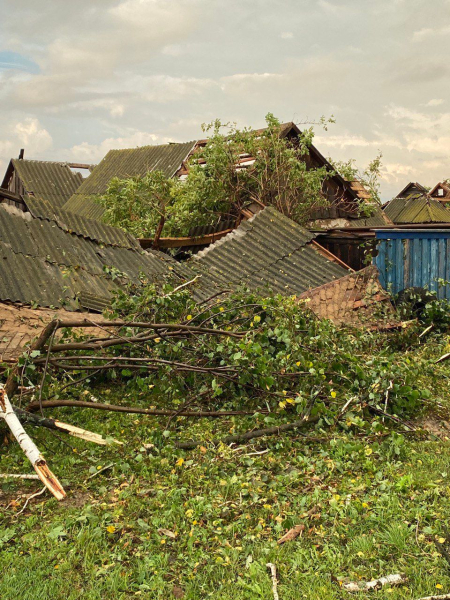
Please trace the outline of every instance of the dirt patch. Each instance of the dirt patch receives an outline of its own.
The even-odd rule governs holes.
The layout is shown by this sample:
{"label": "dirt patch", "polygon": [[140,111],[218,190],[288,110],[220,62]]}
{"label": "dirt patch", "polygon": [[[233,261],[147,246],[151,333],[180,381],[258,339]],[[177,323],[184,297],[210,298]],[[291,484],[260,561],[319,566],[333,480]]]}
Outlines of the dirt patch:
{"label": "dirt patch", "polygon": [[433,435],[441,439],[446,440],[450,440],[450,422],[443,419],[439,419],[434,417],[425,417],[414,424],[423,429]]}
{"label": "dirt patch", "polygon": [[67,496],[61,504],[66,508],[80,508],[91,501],[92,499],[89,493],[85,492],[77,491],[70,492],[72,491],[67,491]]}

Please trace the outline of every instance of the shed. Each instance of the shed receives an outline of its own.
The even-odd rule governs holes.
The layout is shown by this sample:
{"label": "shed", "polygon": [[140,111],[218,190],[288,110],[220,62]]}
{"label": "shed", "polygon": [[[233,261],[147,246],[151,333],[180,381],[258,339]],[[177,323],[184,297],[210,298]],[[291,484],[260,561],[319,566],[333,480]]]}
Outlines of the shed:
{"label": "shed", "polygon": [[442,280],[450,282],[450,229],[438,228],[412,229],[380,229],[376,231],[376,237],[378,241],[377,254],[374,259],[374,264],[378,267],[380,282],[384,288],[395,294],[410,287],[419,287],[426,288],[437,293],[438,298],[450,298],[450,286],[441,284]]}

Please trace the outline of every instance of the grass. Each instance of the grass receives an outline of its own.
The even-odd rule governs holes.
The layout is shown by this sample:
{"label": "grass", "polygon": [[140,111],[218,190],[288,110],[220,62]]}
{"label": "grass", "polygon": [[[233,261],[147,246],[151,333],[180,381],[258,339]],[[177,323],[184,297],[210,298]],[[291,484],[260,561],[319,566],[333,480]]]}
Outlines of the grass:
{"label": "grass", "polygon": [[[98,447],[72,438],[63,438],[69,445],[41,430],[30,431],[69,493],[66,501],[59,503],[46,494],[31,501],[24,513],[18,515],[26,496],[40,489],[39,482],[2,480],[0,502],[4,511],[0,519],[0,597],[5,600],[78,600],[161,599],[268,600],[273,598],[267,561],[277,564],[280,600],[327,600],[352,596],[342,591],[333,578],[369,579],[393,573],[405,573],[409,581],[403,586],[371,593],[375,598],[412,599],[450,591],[450,568],[435,547],[434,538],[443,536],[450,512],[450,442],[377,436],[366,438],[336,430],[332,439],[309,441],[305,435],[291,434],[258,440],[245,446],[213,448],[209,445],[187,452],[174,449],[173,440],[245,430],[263,422],[263,417],[200,421],[179,418],[168,425],[166,419],[68,409],[54,410],[51,415],[125,442],[123,446]],[[444,362],[436,368],[435,376],[417,374],[440,404],[440,417],[447,418],[450,397],[447,387],[448,368]],[[144,395],[121,383],[90,390],[104,402],[148,405]],[[30,472],[30,466],[14,443],[1,447],[0,472]],[[449,339],[439,339],[410,352],[410,359],[439,356]],[[302,536],[280,547],[276,541],[290,528],[299,523],[306,525]],[[327,429],[310,434],[327,439]],[[175,534],[174,539],[160,530],[164,529]]]}

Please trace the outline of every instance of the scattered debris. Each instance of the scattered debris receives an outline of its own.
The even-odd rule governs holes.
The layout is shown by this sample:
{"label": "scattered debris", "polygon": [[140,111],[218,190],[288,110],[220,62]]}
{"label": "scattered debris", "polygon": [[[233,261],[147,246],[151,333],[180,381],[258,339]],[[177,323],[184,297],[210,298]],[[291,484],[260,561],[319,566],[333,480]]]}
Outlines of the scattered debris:
{"label": "scattered debris", "polygon": [[366,582],[364,581],[358,581],[360,582],[351,581],[344,583],[340,586],[345,590],[349,592],[361,592],[368,591],[377,590],[381,588],[386,585],[395,586],[403,584],[407,581],[405,575],[401,574],[394,574],[379,578]]}
{"label": "scattered debris", "polygon": [[290,529],[287,533],[280,538],[277,543],[280,545],[293,540],[299,536],[300,535],[301,535],[305,528],[304,524],[299,524]]}
{"label": "scattered debris", "polygon": [[266,566],[270,571],[272,579],[272,586],[273,596],[274,600],[279,600],[278,589],[277,591],[278,586],[277,573],[275,564],[271,563],[267,563]]}
{"label": "scattered debris", "polygon": [[177,534],[167,529],[163,528],[159,528],[158,531],[158,532],[160,535],[164,535],[172,539],[175,539],[177,536]]}
{"label": "scattered debris", "polygon": [[4,419],[19,444],[41,480],[45,485],[58,500],[62,500],[66,494],[61,484],[49,468],[46,461],[34,443],[25,431],[18,418],[8,398],[8,396],[3,385],[0,385],[0,418]]}

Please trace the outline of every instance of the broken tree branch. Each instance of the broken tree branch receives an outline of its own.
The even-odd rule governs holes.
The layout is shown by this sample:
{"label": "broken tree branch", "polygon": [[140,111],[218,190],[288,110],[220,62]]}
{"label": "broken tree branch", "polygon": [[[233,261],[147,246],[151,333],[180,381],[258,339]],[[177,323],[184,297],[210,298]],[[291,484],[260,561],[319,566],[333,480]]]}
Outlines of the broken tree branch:
{"label": "broken tree branch", "polygon": [[[152,416],[173,416],[196,417],[209,417],[238,416],[253,415],[256,411],[206,411],[184,410],[180,411],[176,410],[162,409],[148,409],[137,407],[132,407],[99,403],[86,401],[58,400],[50,400],[48,401],[42,401],[42,408],[68,407],[83,408],[89,408],[99,410],[137,414],[142,414]],[[38,410],[40,406],[39,402],[33,402],[28,405],[27,410],[31,412]],[[267,413],[267,409],[262,409],[257,412]]]}
{"label": "broken tree branch", "polygon": [[17,513],[15,515],[16,518],[21,514],[24,512],[28,505],[28,504],[32,499],[41,495],[46,491],[47,487],[44,486],[41,490],[35,493],[30,495],[26,500],[21,510]]}
{"label": "broken tree branch", "polygon": [[30,479],[36,480],[34,479],[39,479],[39,476],[36,474],[0,474],[0,478],[5,478],[22,479],[26,479],[26,480]]}
{"label": "broken tree branch", "polygon": [[[60,431],[81,439],[95,443],[99,445],[107,445],[108,443],[101,435],[72,425],[55,419],[47,418],[40,416],[19,408],[13,407],[15,412],[20,418],[23,423],[28,423],[35,426],[40,426],[52,430]],[[123,445],[120,441],[113,439],[112,443]],[[40,407],[39,401],[36,408]],[[45,407],[44,402],[42,407]]]}
{"label": "broken tree branch", "polygon": [[356,582],[352,581],[342,584],[342,589],[351,592],[361,592],[380,589],[382,587],[386,585],[394,586],[402,584],[406,582],[406,577],[402,574],[394,574],[384,577],[380,577],[380,578],[365,582],[366,581],[358,581]]}
{"label": "broken tree branch", "polygon": [[[240,434],[232,435],[227,436],[221,439],[214,439],[211,443],[216,445],[220,443],[228,444],[245,442],[250,440],[269,435],[277,435],[283,432],[301,428],[318,422],[320,417],[316,416],[314,417],[304,417],[297,421],[259,430],[255,430]],[[199,440],[194,441],[176,442],[175,447],[182,449],[193,449],[200,445],[203,445],[207,442]]]}
{"label": "broken tree branch", "polygon": [[279,597],[277,589],[278,584],[276,566],[272,563],[267,563],[266,566],[270,571],[272,580],[272,586],[273,596],[274,600],[279,600]]}
{"label": "broken tree branch", "polygon": [[44,484],[58,500],[62,500],[66,495],[63,488],[58,480],[49,468],[45,460],[34,443],[25,431],[14,411],[4,387],[0,385],[0,418],[4,419],[19,444],[41,480]]}
{"label": "broken tree branch", "polygon": [[[54,333],[58,329],[60,321],[54,320],[49,323],[42,331],[37,339],[32,344],[29,349],[29,355],[33,351],[38,350],[40,351],[45,345],[47,341]],[[4,390],[6,395],[11,398],[17,390],[19,385],[18,379],[21,367],[18,363],[9,375]]]}

